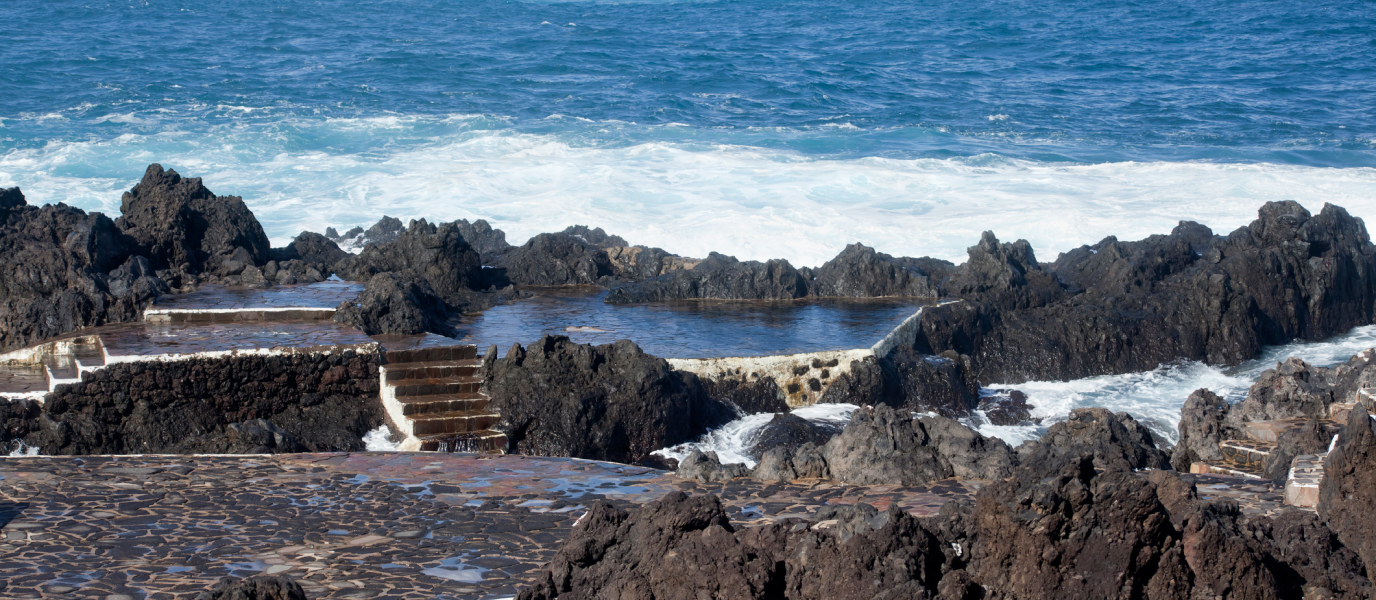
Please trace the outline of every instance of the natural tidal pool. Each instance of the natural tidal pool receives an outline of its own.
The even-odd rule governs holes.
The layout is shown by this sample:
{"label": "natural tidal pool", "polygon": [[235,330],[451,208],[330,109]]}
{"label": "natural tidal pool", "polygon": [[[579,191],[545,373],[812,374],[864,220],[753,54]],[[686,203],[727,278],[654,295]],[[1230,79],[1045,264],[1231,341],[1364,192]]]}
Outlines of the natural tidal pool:
{"label": "natural tidal pool", "polygon": [[546,334],[567,336],[577,343],[605,344],[621,339],[633,340],[647,353],[666,358],[696,358],[779,355],[870,347],[924,305],[917,299],[815,299],[791,301],[687,301],[633,305],[610,305],[602,302],[608,291],[597,289],[539,289],[533,298],[493,308],[478,315],[465,317],[459,327],[461,343],[478,345],[481,352],[494,343],[503,357],[515,342],[526,346]]}

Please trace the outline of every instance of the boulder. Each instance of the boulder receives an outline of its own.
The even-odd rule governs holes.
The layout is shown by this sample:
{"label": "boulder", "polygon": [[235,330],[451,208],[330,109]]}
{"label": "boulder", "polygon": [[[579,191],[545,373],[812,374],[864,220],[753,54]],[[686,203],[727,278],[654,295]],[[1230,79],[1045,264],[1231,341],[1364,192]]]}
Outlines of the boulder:
{"label": "boulder", "polygon": [[942,356],[921,355],[909,347],[903,346],[880,358],[867,357],[860,361],[852,361],[850,370],[837,376],[835,380],[823,393],[820,402],[865,405],[883,404],[916,412],[934,412],[943,416],[961,418],[970,416],[972,411],[981,405],[980,387],[968,367],[969,359],[948,351]]}
{"label": "boulder", "polygon": [[785,412],[775,414],[769,422],[751,439],[747,454],[758,461],[762,455],[773,449],[781,447],[793,451],[807,442],[820,447],[844,428],[834,424],[813,422],[793,414]]}
{"label": "boulder", "polygon": [[955,477],[966,479],[998,480],[1009,476],[1018,463],[1017,455],[1009,445],[998,438],[986,437],[974,430],[952,419],[941,417],[921,417],[920,423],[929,436],[939,455],[950,464]]}
{"label": "boulder", "polygon": [[240,197],[216,196],[203,185],[201,178],[183,178],[174,170],[165,170],[161,165],[153,164],[148,167],[141,181],[122,196],[121,217],[114,222],[128,239],[130,253],[146,257],[154,267],[192,275],[202,273],[219,278],[232,278],[248,266],[263,265],[270,257],[270,246],[264,230]]}
{"label": "boulder", "polygon": [[1272,449],[1263,465],[1263,473],[1266,478],[1276,481],[1282,486],[1288,477],[1290,468],[1294,458],[1299,455],[1315,455],[1327,452],[1335,434],[1328,428],[1321,426],[1317,420],[1310,419],[1305,425],[1297,429],[1284,430],[1278,437],[1276,447]]}
{"label": "boulder", "polygon": [[272,254],[273,259],[279,262],[298,260],[313,268],[325,276],[333,275],[335,265],[352,255],[340,248],[334,240],[320,234],[307,231],[300,233],[287,247],[280,249],[273,249]]}
{"label": "boulder", "polygon": [[1331,369],[1317,368],[1297,358],[1292,357],[1263,372],[1249,390],[1246,398],[1229,409],[1226,419],[1227,425],[1234,430],[1243,430],[1246,422],[1295,418],[1327,418],[1329,404],[1343,401],[1335,397],[1335,390],[1329,378]]}
{"label": "boulder", "polygon": [[1229,403],[1207,389],[1199,389],[1190,394],[1181,410],[1181,419],[1178,425],[1179,440],[1172,450],[1171,463],[1174,469],[1181,472],[1189,472],[1192,463],[1202,461],[1220,461],[1224,459],[1219,447],[1220,442],[1227,439],[1242,439],[1242,432],[1228,423]]}
{"label": "boulder", "polygon": [[427,280],[408,274],[397,275],[389,272],[374,275],[368,282],[364,290],[356,300],[342,302],[332,318],[336,322],[352,326],[369,335],[384,334],[419,334],[428,332],[451,337],[457,333],[449,323],[449,315],[444,301],[439,298]]}
{"label": "boulder", "polygon": [[724,377],[717,379],[704,379],[703,384],[708,395],[714,399],[735,407],[743,415],[786,412],[790,410],[784,399],[784,394],[771,375],[751,380]]}
{"label": "boulder", "polygon": [[1031,413],[1034,406],[1027,403],[1028,396],[1019,390],[995,389],[986,395],[982,389],[977,409],[991,425],[1006,426],[1020,425],[1041,421],[1033,418]]}
{"label": "boulder", "polygon": [[748,476],[751,472],[741,463],[732,463],[723,465],[716,453],[711,451],[704,453],[698,450],[693,450],[689,455],[679,463],[676,473],[678,477],[695,480],[704,483],[717,483]]}
{"label": "boulder", "polygon": [[567,233],[545,233],[533,237],[520,247],[512,249],[496,260],[497,273],[492,277],[505,277],[496,284],[504,286],[507,282],[518,285],[543,286],[598,285],[614,274],[606,251],[585,241],[580,237]]}
{"label": "boulder", "polygon": [[492,228],[490,224],[485,220],[480,219],[470,223],[466,220],[461,219],[454,222],[463,238],[480,254],[480,258],[483,265],[493,265],[499,257],[509,251],[513,247],[506,241],[505,234],[502,230]]}
{"label": "boulder", "polygon": [[297,441],[293,435],[269,421],[260,418],[238,423],[230,424],[225,429],[225,439],[227,447],[223,453],[230,454],[254,454],[295,453],[304,451],[304,447]]}
{"label": "boulder", "polygon": [[575,457],[629,463],[640,461],[655,450],[688,441],[736,417],[733,409],[708,397],[696,375],[673,370],[664,359],[645,354],[628,339],[601,346],[574,344],[565,336],[547,336],[525,348],[515,344],[505,357],[484,363],[485,390],[491,400],[491,407],[502,416],[501,430],[508,436],[510,451],[530,455]]}
{"label": "boulder", "polygon": [[871,410],[856,410],[844,430],[825,444],[823,453],[832,477],[839,482],[860,485],[893,484],[917,485],[952,477],[955,473],[949,462],[939,455],[937,448],[920,421],[909,418],[884,405],[880,405]]}
{"label": "boulder", "polygon": [[197,595],[196,600],[307,600],[302,586],[289,578],[281,575],[258,575],[249,578],[237,579],[229,577],[222,578],[212,589]]}
{"label": "boulder", "polygon": [[453,224],[432,225],[424,220],[414,221],[393,240],[385,243],[371,243],[356,257],[343,261],[336,266],[341,277],[349,280],[369,282],[376,274],[389,272],[398,275],[425,279],[437,295],[452,307],[464,309],[474,304],[474,291],[485,287],[485,279],[478,255],[467,243]]}
{"label": "boulder", "polygon": [[730,522],[717,496],[710,495],[688,496],[678,491],[641,507],[631,514],[600,500],[592,506],[533,586],[516,596],[521,600],[617,598],[711,598],[726,600],[773,598],[783,586],[782,550],[786,544],[783,526],[773,525],[737,530]]}
{"label": "boulder", "polygon": [[1091,455],[1097,468],[1112,470],[1171,469],[1167,455],[1158,449],[1153,434],[1126,413],[1114,413],[1102,408],[1074,408],[1066,421],[1052,425],[1041,439],[1025,449],[1020,446],[1021,462],[1037,468],[1036,463],[1059,464],[1064,457]]}

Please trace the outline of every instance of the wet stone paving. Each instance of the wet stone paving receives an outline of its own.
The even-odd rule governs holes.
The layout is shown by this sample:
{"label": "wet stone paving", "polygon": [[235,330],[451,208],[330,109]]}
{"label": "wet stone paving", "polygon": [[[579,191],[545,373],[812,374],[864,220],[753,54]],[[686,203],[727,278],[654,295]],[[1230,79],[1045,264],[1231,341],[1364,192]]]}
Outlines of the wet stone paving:
{"label": "wet stone paving", "polygon": [[264,323],[155,323],[143,322],[98,327],[85,331],[89,335],[98,335],[110,358],[117,360],[121,357],[140,357],[222,351],[282,348],[293,348],[305,350],[330,346],[357,346],[373,344],[373,340],[359,330],[327,320],[299,320]]}
{"label": "wet stone paving", "polygon": [[[590,504],[603,498],[627,510],[673,491],[720,494],[734,520],[743,527],[807,515],[828,504],[867,502],[884,509],[894,502],[916,515],[933,516],[950,499],[972,499],[981,482],[948,480],[921,487],[855,486],[803,482],[767,484],[746,480],[704,486],[647,468],[572,459],[433,453],[340,453],[262,456],[0,457],[0,598],[48,598],[167,599],[193,596],[226,575],[283,574],[301,582],[309,598],[505,598],[530,584]],[[1260,496],[1231,478],[1199,477],[1201,494],[1255,500]],[[1279,501],[1249,504],[1248,512],[1276,510]]]}

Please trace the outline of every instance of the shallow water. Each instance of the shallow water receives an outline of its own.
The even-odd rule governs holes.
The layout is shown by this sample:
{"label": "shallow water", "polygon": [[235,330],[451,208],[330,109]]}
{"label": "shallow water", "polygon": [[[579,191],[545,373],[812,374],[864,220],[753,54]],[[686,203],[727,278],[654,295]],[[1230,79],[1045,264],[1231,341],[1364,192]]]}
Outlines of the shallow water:
{"label": "shallow water", "polygon": [[626,338],[638,344],[644,352],[664,358],[695,358],[776,355],[870,347],[918,310],[922,302],[914,299],[820,299],[780,302],[750,301],[692,301],[631,305],[611,305],[603,303],[606,290],[578,289],[570,290],[541,290],[536,298],[492,308],[475,317],[466,317],[460,327],[460,341],[479,345],[481,352],[494,343],[503,357],[513,344],[529,345],[545,334],[567,336],[577,343],[603,344]]}

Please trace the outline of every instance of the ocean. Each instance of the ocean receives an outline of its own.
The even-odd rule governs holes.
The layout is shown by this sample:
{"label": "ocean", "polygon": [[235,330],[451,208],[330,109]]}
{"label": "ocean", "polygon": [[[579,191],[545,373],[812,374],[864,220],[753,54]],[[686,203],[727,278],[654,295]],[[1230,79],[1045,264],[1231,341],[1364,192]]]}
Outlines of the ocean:
{"label": "ocean", "polygon": [[[825,2],[793,1],[639,2],[251,1],[6,1],[0,7],[0,186],[20,185],[31,203],[60,202],[117,215],[121,196],[153,161],[201,178],[217,193],[243,196],[278,245],[303,231],[371,224],[380,217],[488,220],[516,244],[537,233],[582,223],[690,257],[718,251],[746,259],[786,258],[798,266],[817,266],[856,240],[891,254],[961,259],[983,230],[1031,241],[1041,261],[1110,235],[1129,240],[1167,231],[1184,218],[1225,233],[1250,221],[1265,200],[1295,199],[1315,212],[1327,201],[1369,220],[1376,214],[1376,6],[1370,3],[1262,1],[1228,2]],[[1132,409],[1166,421],[1194,384],[1246,373],[1185,363],[1101,386],[1102,380],[1024,386],[1051,419],[1084,402]],[[1293,347],[1319,357],[1354,345],[1347,339]]]}

